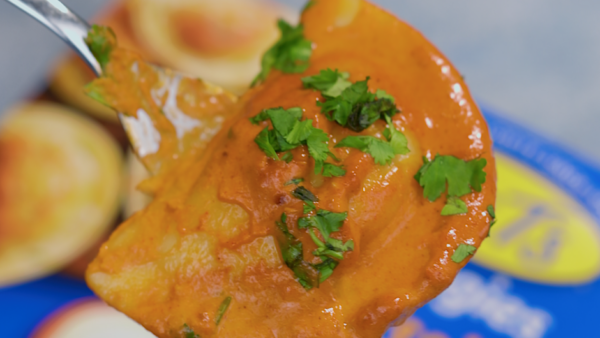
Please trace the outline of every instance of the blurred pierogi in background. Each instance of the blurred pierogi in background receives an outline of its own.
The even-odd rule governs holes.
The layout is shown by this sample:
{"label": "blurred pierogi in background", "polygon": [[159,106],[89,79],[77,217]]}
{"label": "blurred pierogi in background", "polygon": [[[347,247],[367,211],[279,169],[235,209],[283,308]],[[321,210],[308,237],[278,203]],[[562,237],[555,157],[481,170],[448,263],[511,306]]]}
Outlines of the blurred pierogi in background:
{"label": "blurred pierogi in background", "polygon": [[40,102],[18,106],[7,113],[7,118],[0,128],[0,286],[9,285],[55,272],[83,253],[112,228],[119,208],[121,181],[122,156],[118,145],[101,127],[60,105]]}
{"label": "blurred pierogi in background", "polygon": [[[125,48],[139,52],[145,60],[197,77],[226,89],[236,94],[243,93],[260,70],[260,57],[279,37],[276,22],[279,17],[293,23],[298,22],[298,14],[272,0],[127,0],[117,4],[110,10],[101,15],[98,22],[111,27],[119,38],[119,44]],[[73,54],[59,62],[52,76],[51,83],[51,91],[63,101],[101,118],[116,121],[116,116],[113,111],[88,98],[83,92],[82,88],[93,79],[94,75],[83,62]]]}

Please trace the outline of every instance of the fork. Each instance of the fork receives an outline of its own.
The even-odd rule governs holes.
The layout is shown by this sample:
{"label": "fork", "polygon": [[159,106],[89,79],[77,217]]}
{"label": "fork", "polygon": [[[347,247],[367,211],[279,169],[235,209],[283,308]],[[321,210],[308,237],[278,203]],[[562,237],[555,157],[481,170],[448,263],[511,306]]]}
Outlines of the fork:
{"label": "fork", "polygon": [[[97,76],[102,76],[102,68],[84,41],[91,27],[86,21],[73,12],[58,0],[6,0],[25,12],[52,31],[78,53],[81,58],[90,66]],[[173,137],[169,135],[161,135],[158,129],[154,127],[155,123],[154,117],[146,115],[130,116],[118,113],[119,119],[127,134],[134,151],[151,172],[156,173],[160,164],[156,165],[155,160],[144,161],[144,157],[158,153],[162,137]],[[199,123],[195,120],[187,117],[181,121],[177,121],[181,130],[193,130]],[[237,98],[233,94],[229,94],[220,87],[210,84],[206,84],[210,91],[228,94],[234,102]],[[171,154],[161,154],[162,158],[169,160]],[[165,72],[161,67],[152,66],[158,72]],[[181,122],[189,124],[181,127]],[[176,135],[181,139],[182,135]],[[178,74],[177,78],[183,76]]]}

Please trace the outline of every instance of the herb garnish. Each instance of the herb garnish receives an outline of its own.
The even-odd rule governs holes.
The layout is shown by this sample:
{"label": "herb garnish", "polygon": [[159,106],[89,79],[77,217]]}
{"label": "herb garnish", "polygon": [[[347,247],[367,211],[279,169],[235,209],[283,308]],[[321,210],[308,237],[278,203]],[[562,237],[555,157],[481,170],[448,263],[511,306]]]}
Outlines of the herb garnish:
{"label": "herb garnish", "polygon": [[292,191],[291,194],[295,197],[301,200],[305,203],[304,208],[303,210],[305,214],[310,212],[316,209],[314,202],[318,202],[319,201],[317,197],[311,192],[303,186],[299,186],[299,187]]}
{"label": "herb garnish", "polygon": [[465,244],[460,244],[451,257],[452,261],[456,263],[460,263],[470,255],[474,254],[476,250],[476,247],[471,245]]}
{"label": "herb garnish", "polygon": [[277,24],[281,34],[280,39],[263,55],[261,63],[262,69],[258,76],[253,81],[252,86],[264,81],[273,68],[281,71],[285,73],[300,73],[306,70],[309,65],[308,61],[312,53],[312,43],[304,38],[304,30],[302,24],[298,24],[296,27],[292,26],[284,20],[280,19]]}
{"label": "herb garnish", "polygon": [[319,90],[326,100],[325,102],[316,102],[320,107],[327,118],[354,131],[359,132],[371,126],[374,122],[387,116],[391,117],[400,111],[396,107],[394,98],[383,90],[379,90],[374,94],[368,91],[368,77],[363,81],[359,81],[354,84],[347,80],[350,74],[346,73],[342,73],[337,70],[326,69],[321,71],[318,75],[306,77],[302,79],[305,87]]}
{"label": "herb garnish", "polygon": [[293,185],[297,185],[303,182],[304,182],[304,178],[295,178],[285,183],[284,186]]}
{"label": "herb garnish", "polygon": [[463,210],[466,206],[463,201],[457,203],[457,198],[471,193],[472,189],[478,192],[481,192],[481,185],[486,181],[486,174],[483,170],[487,163],[486,159],[475,159],[470,161],[466,161],[452,156],[443,156],[437,155],[432,162],[424,158],[424,164],[414,177],[417,181],[424,189],[424,196],[433,202],[440,197],[443,192],[447,190],[448,201],[445,210],[447,215],[456,214]]}
{"label": "herb garnish", "polygon": [[97,25],[93,25],[85,39],[85,42],[103,70],[108,63],[112,52],[116,45],[116,35],[110,27]]}
{"label": "herb garnish", "polygon": [[221,321],[231,302],[232,298],[232,297],[229,296],[225,298],[219,307],[216,318],[215,322],[218,326]]}
{"label": "herb garnish", "polygon": [[183,328],[183,332],[185,336],[185,338],[202,338],[197,334],[186,324],[184,324]]}
{"label": "herb garnish", "polygon": [[491,219],[490,225],[489,226],[488,237],[490,236],[491,228],[495,225],[497,221],[494,207],[493,205],[489,205],[487,208],[488,213]]}
{"label": "herb garnish", "polygon": [[296,279],[305,289],[309,290],[316,286],[317,288],[320,282],[319,271],[309,263],[303,260],[303,245],[289,230],[287,223],[287,215],[283,213],[280,220],[276,222],[277,227],[282,231],[286,238],[286,242],[281,245],[282,256],[285,263],[293,272],[296,277]]}
{"label": "herb garnish", "polygon": [[[299,219],[298,226],[301,229],[308,229],[309,234],[317,246],[318,247],[313,254],[319,257],[323,260],[327,260],[327,257],[339,259],[343,259],[343,253],[354,249],[354,243],[351,239],[345,243],[338,239],[331,237],[331,233],[339,231],[344,222],[347,218],[347,212],[341,213],[335,213],[324,210],[319,210],[315,216],[304,217]],[[317,229],[321,234],[324,241],[322,241],[317,237],[313,231],[313,229]]]}
{"label": "herb garnish", "polygon": [[[261,131],[255,139],[258,146],[264,151],[266,155],[275,160],[280,160],[277,153],[291,150],[303,145],[307,145],[310,156],[315,160],[315,173],[318,174],[323,171],[325,164],[325,160],[330,156],[334,158],[329,150],[328,143],[329,137],[323,130],[313,127],[311,119],[302,120],[302,108],[296,108],[284,109],[282,108],[275,108],[265,110],[249,119],[254,125],[267,120],[271,120],[273,127],[271,130],[267,127]],[[342,176],[346,172],[343,170],[336,170],[332,168],[333,164],[329,164],[327,174],[333,176]],[[291,154],[282,156],[282,160],[291,161]]]}
{"label": "herb garnish", "polygon": [[450,196],[447,201],[447,203],[442,210],[441,213],[442,216],[449,216],[453,215],[464,214],[468,212],[468,208],[465,202],[463,201],[459,198],[455,196]]}
{"label": "herb garnish", "polygon": [[371,155],[374,159],[375,163],[382,165],[391,163],[392,159],[397,155],[407,154],[409,152],[407,140],[403,133],[397,130],[393,124],[389,116],[385,116],[388,125],[383,134],[387,138],[387,142],[372,136],[349,136],[340,141],[335,147],[348,147],[358,149]]}

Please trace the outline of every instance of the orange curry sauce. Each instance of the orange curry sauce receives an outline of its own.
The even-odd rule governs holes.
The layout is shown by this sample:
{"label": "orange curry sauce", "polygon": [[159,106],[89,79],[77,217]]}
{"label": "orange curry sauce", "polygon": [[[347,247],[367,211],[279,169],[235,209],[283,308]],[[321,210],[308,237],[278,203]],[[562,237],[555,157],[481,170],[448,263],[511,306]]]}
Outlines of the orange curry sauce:
{"label": "orange curry sauce", "polygon": [[[495,203],[496,175],[488,128],[460,75],[450,62],[416,30],[368,2],[356,0],[320,0],[302,14],[306,38],[314,43],[309,69],[302,74],[285,74],[273,70],[265,82],[247,92],[231,109],[233,115],[209,144],[193,148],[145,185],[155,198],[152,204],[118,227],[87,271],[87,282],[98,295],[160,337],[185,337],[190,328],[201,337],[380,337],[390,325],[399,325],[413,312],[448,287],[467,259],[458,264],[449,259],[460,243],[479,246],[488,233],[490,218],[484,210]],[[333,148],[344,136],[357,134],[327,119],[315,102],[323,99],[318,91],[303,88],[301,78],[328,68],[349,72],[352,83],[370,77],[370,90],[382,89],[393,96],[402,113],[395,115],[392,122],[408,137],[410,154],[397,156],[390,165],[376,165],[371,156],[353,148]],[[304,244],[304,260],[318,262],[312,254],[316,247],[306,231],[297,228],[297,219],[303,216],[303,203],[289,194],[296,186],[284,184],[297,176],[306,180],[301,184],[318,196],[317,208],[349,214],[336,238],[355,241],[354,251],[346,253],[331,276],[317,288],[306,290],[296,280],[293,272],[283,263],[278,243],[285,239],[275,223],[285,211],[289,229]],[[314,174],[314,162],[304,145],[294,150],[292,163],[271,160],[253,140],[270,122],[254,125],[248,120],[267,108],[302,107],[303,117],[330,135],[329,147],[348,171],[344,177],[326,178]],[[430,203],[413,177],[423,164],[422,155],[432,160],[435,155],[452,155],[465,160],[485,157],[487,180],[480,193],[474,192],[462,198],[470,208],[467,215],[440,216],[445,197]],[[113,101],[118,110],[134,115],[136,102]],[[380,121],[359,134],[381,136],[386,122]],[[217,309],[227,296],[233,300],[217,326]],[[137,62],[133,55],[116,50],[117,62]],[[191,117],[206,114],[189,104],[186,111]],[[183,105],[187,101],[182,93],[176,100]],[[149,104],[147,110],[158,111],[158,106]],[[152,81],[141,82],[139,86],[153,86]],[[108,89],[116,83],[103,82]]]}

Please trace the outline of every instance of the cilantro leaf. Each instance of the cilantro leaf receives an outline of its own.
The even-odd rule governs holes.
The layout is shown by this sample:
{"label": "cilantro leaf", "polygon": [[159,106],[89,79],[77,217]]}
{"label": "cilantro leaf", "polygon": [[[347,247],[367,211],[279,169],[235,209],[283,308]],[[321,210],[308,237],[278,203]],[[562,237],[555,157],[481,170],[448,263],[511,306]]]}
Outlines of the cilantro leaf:
{"label": "cilantro leaf", "polygon": [[328,163],[324,163],[323,174],[324,177],[341,177],[345,175],[347,171],[343,169],[342,166],[338,166]]}
{"label": "cilantro leaf", "polygon": [[281,34],[280,38],[263,56],[261,62],[262,69],[251,85],[253,86],[265,80],[273,68],[281,71],[285,73],[300,73],[306,70],[310,66],[308,62],[312,53],[312,43],[304,38],[304,29],[301,23],[296,28],[285,21],[280,19],[277,24]]}
{"label": "cilantro leaf", "polygon": [[460,263],[470,255],[474,254],[476,250],[476,247],[471,245],[465,244],[460,244],[451,257],[452,261],[456,263]]}
{"label": "cilantro leaf", "polygon": [[316,210],[316,205],[315,207],[314,203],[310,202],[311,203],[305,203],[303,206],[303,213],[306,214],[307,214],[315,210]]}
{"label": "cilantro leaf", "polygon": [[382,117],[388,117],[392,116],[398,112],[398,110],[393,102],[386,98],[362,104],[355,105],[350,115],[349,115],[346,127],[354,131],[358,132],[362,131],[370,126]]}
{"label": "cilantro leaf", "polygon": [[497,222],[495,210],[493,205],[489,205],[487,208],[488,214],[489,214],[491,219],[489,227],[488,236],[489,238],[491,230],[491,229],[496,223]]}
{"label": "cilantro leaf", "polygon": [[287,216],[284,212],[279,220],[275,223],[285,236],[287,241],[280,246],[282,254],[282,257],[285,263],[292,271],[296,277],[296,279],[305,289],[309,290],[314,286],[318,286],[319,282],[318,271],[309,264],[303,260],[303,245],[289,230],[286,223],[287,221]]}
{"label": "cilantro leaf", "polygon": [[347,147],[354,148],[371,155],[376,163],[382,165],[391,163],[392,160],[395,156],[394,148],[389,143],[372,136],[348,136],[340,141],[335,147]]}
{"label": "cilantro leaf", "polygon": [[[267,109],[266,112],[272,122],[274,129],[280,133],[285,136],[288,135],[294,126],[294,124],[300,120],[302,116],[302,112],[301,108],[291,108],[287,110],[280,108],[275,108],[273,109]],[[291,143],[296,143],[294,142],[288,142]]]}
{"label": "cilantro leaf", "polygon": [[307,139],[315,129],[312,125],[313,121],[314,120],[309,119],[302,121],[296,121],[296,122],[285,138],[288,143],[292,144],[298,144],[307,140]]}
{"label": "cilantro leaf", "polygon": [[447,203],[442,210],[441,213],[442,216],[449,216],[453,215],[464,214],[468,212],[468,208],[465,202],[463,201],[459,198],[455,196],[451,196],[450,198],[449,196]]}
{"label": "cilantro leaf", "polygon": [[287,216],[284,212],[281,216],[279,221],[276,221],[276,224],[279,229],[285,236],[288,240],[292,241],[296,239],[296,237],[290,232],[288,227],[287,224]]}
{"label": "cilantro leaf", "polygon": [[329,98],[334,98],[340,95],[347,88],[353,84],[347,80],[349,77],[349,73],[344,72],[340,73],[337,69],[334,71],[330,69],[322,70],[318,75],[301,78],[305,88],[312,88],[321,91],[322,95]]}
{"label": "cilantro leaf", "polygon": [[319,272],[320,278],[320,283],[322,283],[326,280],[332,275],[334,270],[337,266],[340,263],[330,258],[326,259],[320,263],[314,266],[317,271]]}
{"label": "cilantro leaf", "polygon": [[471,188],[481,191],[481,184],[485,182],[486,174],[483,170],[486,164],[486,159],[476,159],[468,162],[453,156],[441,156],[437,155],[433,161],[425,161],[425,163],[415,176],[415,178],[424,189],[424,196],[431,201],[435,201],[447,188],[449,197],[454,196],[459,197],[471,193]]}
{"label": "cilantro leaf", "polygon": [[286,161],[284,162],[289,163],[293,160],[293,156],[292,153],[288,152],[286,152],[281,158],[281,160]]}
{"label": "cilantro leaf", "polygon": [[298,185],[300,183],[304,182],[304,178],[295,178],[285,183],[284,186],[293,185]]}
{"label": "cilantro leaf", "polygon": [[319,210],[315,216],[313,216],[299,219],[299,228],[306,228],[313,227],[319,230],[326,242],[329,238],[331,233],[339,231],[344,222],[347,218],[348,212],[340,213],[334,213],[329,211],[323,210]]}
{"label": "cilantro leaf", "polygon": [[408,147],[408,141],[403,133],[396,129],[390,117],[386,115],[385,119],[389,127],[384,130],[384,135],[388,140],[393,150],[395,155],[401,155],[408,154],[410,151]]}
{"label": "cilantro leaf", "polygon": [[95,81],[85,85],[84,90],[86,95],[98,102],[104,105],[104,106],[111,107],[111,106],[105,98],[103,91],[103,88],[96,83]]}
{"label": "cilantro leaf", "polygon": [[319,174],[323,167],[324,162],[329,155],[329,149],[328,145],[329,137],[323,130],[314,128],[309,136],[306,141],[307,143],[309,153],[315,161],[315,168],[314,173]]}
{"label": "cilantro leaf", "polygon": [[318,202],[319,200],[315,195],[303,186],[299,186],[294,190],[291,193],[293,196],[305,202]]}
{"label": "cilantro leaf", "polygon": [[117,45],[116,35],[110,27],[97,25],[93,25],[89,31],[87,37],[85,38],[85,42],[103,70],[109,62],[110,58],[110,55]]}
{"label": "cilantro leaf", "polygon": [[202,338],[197,334],[186,324],[184,324],[183,328],[183,332],[185,336],[185,338]]}
{"label": "cilantro leaf", "polygon": [[270,157],[275,160],[279,160],[279,158],[274,148],[272,142],[271,144],[272,139],[269,132],[268,127],[267,127],[261,131],[255,139],[255,143]]}
{"label": "cilantro leaf", "polygon": [[216,325],[219,325],[225,313],[230,305],[232,299],[233,298],[229,296],[225,298],[219,307],[216,318],[215,323],[216,321]]}
{"label": "cilantro leaf", "polygon": [[379,89],[378,89],[375,94],[378,100],[379,99],[385,99],[390,100],[394,105],[395,103],[395,98],[383,90]]}
{"label": "cilantro leaf", "polygon": [[263,110],[257,115],[249,119],[252,124],[257,125],[261,122],[269,119],[270,118],[268,113],[267,110]]}

